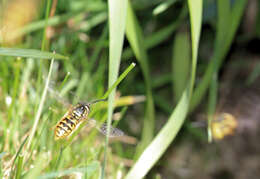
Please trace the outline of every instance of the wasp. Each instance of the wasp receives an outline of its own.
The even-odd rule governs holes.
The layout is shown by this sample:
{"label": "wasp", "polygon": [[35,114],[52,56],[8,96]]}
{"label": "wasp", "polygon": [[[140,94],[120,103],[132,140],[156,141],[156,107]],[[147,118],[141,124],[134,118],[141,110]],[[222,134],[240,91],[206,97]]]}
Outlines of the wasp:
{"label": "wasp", "polygon": [[[81,102],[73,106],[70,104],[57,94],[57,92],[50,88],[48,90],[53,94],[54,94],[57,99],[62,103],[70,106],[68,110],[65,114],[57,123],[54,127],[54,139],[57,140],[64,139],[70,136],[79,127],[82,122],[86,121],[90,121],[95,123],[96,124],[97,123],[95,119],[88,119],[88,116],[90,112],[90,106],[93,104],[103,101],[105,101],[105,99],[100,99],[93,101],[89,103]],[[122,136],[125,134],[120,129],[116,128],[115,128],[111,126],[110,129],[109,137],[117,137]],[[96,128],[104,135],[108,135],[107,134],[108,127],[106,123],[103,123],[101,126]]]}
{"label": "wasp", "polygon": [[[81,123],[87,120],[91,120],[91,121],[96,123],[96,120],[92,119],[88,119],[88,115],[90,111],[90,106],[95,103],[103,101],[106,101],[103,99],[99,99],[101,100],[96,100],[90,103],[79,103],[73,107],[70,108],[65,114],[57,123],[54,128],[54,136],[55,140],[58,140],[66,138],[70,136],[78,127]],[[119,129],[112,127],[110,127],[110,132],[109,137],[118,137],[124,135],[123,131]],[[104,135],[106,135],[108,127],[106,123],[103,123],[100,128],[96,128]]]}
{"label": "wasp", "polygon": [[[71,107],[65,114],[61,119],[62,120],[58,121],[54,128],[54,132],[55,140],[63,139],[72,134],[72,133],[82,122],[86,120],[90,111],[90,103],[78,103],[75,107]],[[98,102],[102,100],[99,100],[97,101],[92,102],[92,104]]]}
{"label": "wasp", "polygon": [[211,127],[212,135],[215,140],[220,140],[227,136],[232,135],[233,135],[235,131],[238,126],[238,123],[236,119],[232,114],[226,113],[222,113],[218,115],[217,115],[215,119],[212,122]]}

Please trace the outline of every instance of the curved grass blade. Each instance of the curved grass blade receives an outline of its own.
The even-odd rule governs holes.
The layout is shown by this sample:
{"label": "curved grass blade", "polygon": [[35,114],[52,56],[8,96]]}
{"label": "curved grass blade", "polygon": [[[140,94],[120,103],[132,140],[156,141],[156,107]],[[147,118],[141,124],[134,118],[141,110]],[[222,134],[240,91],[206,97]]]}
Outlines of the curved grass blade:
{"label": "curved grass blade", "polygon": [[183,123],[188,111],[189,101],[189,95],[188,97],[189,88],[186,88],[178,104],[170,117],[168,121],[160,131],[159,133],[151,143],[144,151],[138,159],[134,166],[133,166],[128,174],[127,173],[126,179],[140,179],[144,177],[148,172],[155,164],[163,154],[170,144],[174,139],[181,127]]}
{"label": "curved grass blade", "polygon": [[5,56],[21,57],[30,58],[47,59],[55,59],[68,60],[69,58],[60,54],[50,52],[42,51],[34,49],[27,49],[9,48],[0,48],[0,55]]}
{"label": "curved grass blade", "polygon": [[127,175],[125,179],[133,179],[131,178],[139,179],[143,178],[148,172],[155,164],[163,154],[174,139],[179,131],[181,127],[188,112],[190,99],[191,99],[193,88],[195,76],[196,68],[197,57],[198,45],[200,34],[202,14],[202,0],[188,0],[190,15],[191,22],[192,40],[192,66],[190,79],[189,83],[183,93],[179,102],[173,112],[168,121],[164,126],[159,133],[151,143],[144,151],[140,157]]}

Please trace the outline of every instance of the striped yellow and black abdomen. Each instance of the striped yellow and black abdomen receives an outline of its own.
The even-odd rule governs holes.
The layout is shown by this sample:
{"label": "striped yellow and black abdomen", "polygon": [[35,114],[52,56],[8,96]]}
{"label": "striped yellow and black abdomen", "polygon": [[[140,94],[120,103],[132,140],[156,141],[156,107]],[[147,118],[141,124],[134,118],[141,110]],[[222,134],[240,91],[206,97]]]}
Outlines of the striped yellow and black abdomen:
{"label": "striped yellow and black abdomen", "polygon": [[69,115],[67,116],[66,116],[60,120],[60,121],[57,125],[55,129],[55,140],[62,139],[66,137],[72,133],[78,124],[79,123],[78,120],[77,120],[70,115]]}

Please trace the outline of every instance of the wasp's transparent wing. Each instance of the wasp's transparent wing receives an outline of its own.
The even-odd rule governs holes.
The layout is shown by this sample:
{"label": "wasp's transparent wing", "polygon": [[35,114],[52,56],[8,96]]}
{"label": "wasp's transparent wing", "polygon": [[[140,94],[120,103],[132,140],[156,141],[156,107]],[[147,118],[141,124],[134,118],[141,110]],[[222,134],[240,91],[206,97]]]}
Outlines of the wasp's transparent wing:
{"label": "wasp's transparent wing", "polygon": [[[107,123],[104,123],[99,126],[98,124],[97,126],[97,121],[95,119],[91,118],[92,119],[88,119],[88,122],[95,126],[99,132],[103,134],[103,135],[107,135],[108,126]],[[119,137],[124,135],[124,132],[117,128],[110,126],[110,132],[109,137]]]}
{"label": "wasp's transparent wing", "polygon": [[[119,137],[124,135],[124,132],[117,128],[110,126],[110,132],[109,137]],[[103,123],[100,127],[96,128],[104,135],[107,135],[108,126],[107,123]]]}
{"label": "wasp's transparent wing", "polygon": [[50,86],[49,88],[48,86],[48,91],[50,95],[54,98],[60,103],[66,106],[66,107],[70,107],[71,105],[67,100],[58,93],[59,92],[55,90]]}

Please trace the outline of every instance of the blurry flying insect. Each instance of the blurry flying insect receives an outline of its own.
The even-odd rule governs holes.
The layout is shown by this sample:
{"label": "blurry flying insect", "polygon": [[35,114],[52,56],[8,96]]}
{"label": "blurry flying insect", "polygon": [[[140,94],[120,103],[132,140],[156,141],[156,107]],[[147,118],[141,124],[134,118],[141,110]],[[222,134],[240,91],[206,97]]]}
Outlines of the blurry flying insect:
{"label": "blurry flying insect", "polygon": [[[219,113],[217,113],[214,115],[212,120],[208,125],[210,131],[210,135],[213,139],[214,141],[218,141],[222,140],[226,137],[234,135],[237,131],[239,123],[236,117],[233,115],[229,113],[223,112]],[[192,126],[196,128],[206,128],[207,124],[206,121],[194,121],[196,122],[192,122]],[[211,140],[210,141],[211,143]]]}
{"label": "blurry flying insect", "polygon": [[[65,114],[57,123],[54,128],[54,136],[55,140],[65,139],[71,136],[74,131],[79,127],[81,123],[85,121],[97,123],[95,119],[88,119],[88,117],[90,110],[90,106],[95,103],[103,101],[106,101],[103,99],[98,99],[100,100],[96,100],[89,103],[81,102],[74,106],[70,105],[71,106],[67,112]],[[119,137],[124,135],[123,131],[120,130],[111,126],[110,128],[110,132],[109,137]],[[101,127],[97,127],[97,129],[104,135],[108,134],[107,133],[108,127],[106,123],[102,123]],[[55,95],[60,101],[64,102],[64,101],[59,95]],[[50,87],[49,91],[52,93],[57,93],[52,89]]]}
{"label": "blurry flying insect", "polygon": [[216,140],[222,140],[224,137],[229,136],[234,134],[238,126],[238,122],[236,118],[232,115],[228,113],[221,113],[217,115],[216,115],[212,122],[210,128],[211,126],[212,137]]}

